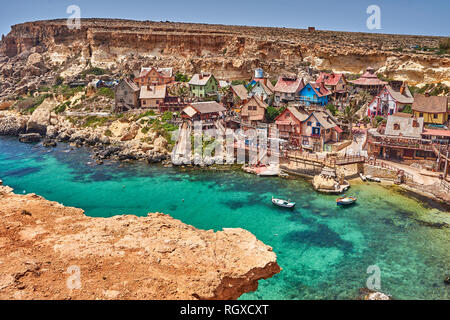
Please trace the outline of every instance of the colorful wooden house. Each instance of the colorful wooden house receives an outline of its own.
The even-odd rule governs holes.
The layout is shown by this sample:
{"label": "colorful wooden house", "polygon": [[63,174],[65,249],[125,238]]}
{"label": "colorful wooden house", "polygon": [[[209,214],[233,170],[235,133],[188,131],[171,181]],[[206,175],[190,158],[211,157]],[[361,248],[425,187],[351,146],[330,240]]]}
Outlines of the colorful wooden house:
{"label": "colorful wooden house", "polygon": [[296,102],[299,92],[304,88],[305,84],[303,80],[296,77],[279,77],[278,81],[274,88],[274,105],[277,106],[291,102]]}
{"label": "colorful wooden house", "polygon": [[249,94],[250,97],[254,97],[253,96],[261,98],[261,96],[263,100],[266,104],[271,105],[273,102],[273,98],[274,94],[273,90],[268,87],[263,81],[255,81],[254,85],[251,88]]}
{"label": "colorful wooden house", "polygon": [[369,155],[375,157],[400,160],[417,159],[436,159],[431,144],[422,139],[422,135],[424,127],[424,123],[423,118],[414,118],[411,114],[401,113],[396,113],[388,116],[386,126],[381,126],[376,129],[369,129],[367,139],[367,150]]}
{"label": "colorful wooden house", "polygon": [[303,104],[307,106],[311,105],[315,105],[326,106],[330,100],[331,92],[322,84],[324,83],[319,84],[313,83],[308,83],[299,93],[298,97],[298,101]]}
{"label": "colorful wooden house", "polygon": [[414,103],[412,104],[412,108],[414,116],[418,118],[423,118],[425,123],[427,124],[444,125],[450,121],[450,101],[449,97],[441,96],[429,96],[418,94],[414,98]]}
{"label": "colorful wooden house", "polygon": [[305,149],[316,152],[324,151],[325,144],[332,142],[339,142],[341,133],[343,132],[332,115],[327,109],[323,111],[313,111],[302,123],[301,129],[302,141],[302,148]]}
{"label": "colorful wooden house", "polygon": [[226,111],[222,104],[220,104],[214,101],[209,101],[205,102],[201,102],[191,103],[186,107],[182,110],[181,115],[182,118],[187,119],[193,121],[205,121],[211,123],[223,116]]}
{"label": "colorful wooden house", "polygon": [[115,111],[120,112],[127,111],[131,109],[139,107],[139,94],[140,92],[139,88],[135,83],[128,79],[122,79],[119,83],[114,89],[115,93]]}
{"label": "colorful wooden house", "polygon": [[246,88],[243,84],[241,84],[237,85],[231,86],[231,91],[233,95],[233,102],[235,109],[239,109],[234,111],[239,111],[242,105],[248,101],[249,97],[249,96],[248,92]]}
{"label": "colorful wooden house", "polygon": [[213,75],[209,73],[202,73],[198,74],[195,74],[189,82],[189,86],[191,94],[196,97],[201,98],[213,97],[218,95],[219,83]]}
{"label": "colorful wooden house", "polygon": [[367,113],[368,117],[382,116],[386,117],[393,114],[403,110],[406,105],[413,105],[414,99],[406,83],[402,83],[398,86],[390,85],[386,85],[372,101],[369,105]]}
{"label": "colorful wooden house", "polygon": [[139,76],[134,79],[134,81],[140,88],[143,86],[153,86],[169,84],[175,81],[175,77],[173,75],[173,68],[161,68],[157,69],[153,67],[149,67],[147,68],[142,68]]}
{"label": "colorful wooden house", "polygon": [[241,108],[241,118],[244,125],[256,126],[260,123],[266,121],[266,113],[268,106],[261,97],[254,96],[247,101]]}
{"label": "colorful wooden house", "polygon": [[140,90],[140,104],[142,108],[147,108],[152,109],[155,111],[159,111],[161,104],[162,106],[167,95],[167,85],[152,86],[148,85],[149,86],[142,86]]}
{"label": "colorful wooden house", "polygon": [[297,146],[301,146],[302,142],[301,131],[302,122],[308,118],[308,114],[303,110],[299,110],[294,107],[287,107],[275,120],[280,139],[287,141],[290,145]]}
{"label": "colorful wooden house", "polygon": [[315,84],[323,84],[332,94],[332,99],[336,101],[348,98],[348,84],[344,74],[334,73],[327,73],[321,72]]}
{"label": "colorful wooden house", "polygon": [[363,90],[368,92],[374,96],[378,94],[383,87],[388,84],[388,83],[379,79],[375,73],[375,69],[371,67],[368,67],[363,75],[358,79],[352,81],[348,81],[351,83],[355,86],[357,90]]}

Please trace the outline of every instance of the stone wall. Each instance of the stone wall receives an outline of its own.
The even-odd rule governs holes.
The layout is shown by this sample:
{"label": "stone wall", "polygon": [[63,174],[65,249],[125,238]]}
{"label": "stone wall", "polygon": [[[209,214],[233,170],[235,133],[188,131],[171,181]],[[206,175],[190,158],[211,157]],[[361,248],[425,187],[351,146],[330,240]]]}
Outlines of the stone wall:
{"label": "stone wall", "polygon": [[397,171],[394,171],[386,168],[376,167],[371,165],[365,164],[364,167],[364,175],[371,175],[371,176],[380,178],[384,179],[395,180],[397,177]]}

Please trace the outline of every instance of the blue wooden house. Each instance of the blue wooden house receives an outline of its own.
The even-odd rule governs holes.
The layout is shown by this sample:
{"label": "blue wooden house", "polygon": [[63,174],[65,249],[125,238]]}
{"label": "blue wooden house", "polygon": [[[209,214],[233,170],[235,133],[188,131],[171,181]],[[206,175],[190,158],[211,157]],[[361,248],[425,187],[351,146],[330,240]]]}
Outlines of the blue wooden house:
{"label": "blue wooden house", "polygon": [[322,84],[309,83],[299,92],[299,96],[298,98],[299,102],[304,104],[308,106],[313,104],[317,105],[326,106],[330,99],[331,92]]}

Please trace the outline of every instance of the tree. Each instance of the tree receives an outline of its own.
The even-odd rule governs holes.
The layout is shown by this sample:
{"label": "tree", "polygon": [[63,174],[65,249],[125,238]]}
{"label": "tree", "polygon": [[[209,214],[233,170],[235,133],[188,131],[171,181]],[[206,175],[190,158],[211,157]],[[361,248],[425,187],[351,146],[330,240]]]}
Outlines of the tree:
{"label": "tree", "polygon": [[233,99],[231,90],[230,86],[225,86],[227,87],[220,87],[218,90],[219,93],[221,98],[221,103],[225,104],[225,105]]}
{"label": "tree", "polygon": [[357,121],[358,119],[357,112],[359,109],[356,100],[352,100],[349,105],[345,107],[342,111],[338,111],[337,114],[338,118],[344,123],[345,123],[349,124],[350,128],[350,137],[353,138],[353,133],[352,131],[353,127],[353,123]]}
{"label": "tree", "polygon": [[337,112],[337,109],[335,105],[331,103],[330,103],[325,107],[333,114],[331,115],[335,116]]}
{"label": "tree", "polygon": [[179,72],[177,72],[175,76],[175,81],[180,82],[189,82],[190,80],[188,76],[183,74]]}
{"label": "tree", "polygon": [[413,113],[411,105],[405,105],[402,111],[402,113],[406,113],[411,114]]}
{"label": "tree", "polygon": [[361,106],[371,102],[372,98],[372,96],[367,91],[363,90],[361,91],[360,91],[356,94],[355,98],[358,104],[361,105]]}
{"label": "tree", "polygon": [[266,118],[268,122],[272,122],[283,112],[285,108],[279,108],[279,109],[272,106],[269,106],[267,107]]}

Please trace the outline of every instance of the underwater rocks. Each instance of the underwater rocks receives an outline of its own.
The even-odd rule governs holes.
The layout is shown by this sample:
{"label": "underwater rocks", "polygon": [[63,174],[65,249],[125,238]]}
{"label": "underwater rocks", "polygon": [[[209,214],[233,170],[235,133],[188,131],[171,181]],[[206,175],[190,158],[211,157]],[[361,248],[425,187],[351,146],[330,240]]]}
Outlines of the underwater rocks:
{"label": "underwater rocks", "polygon": [[[257,289],[259,280],[269,278],[281,271],[271,247],[264,244],[249,232],[241,229],[226,229],[217,232],[200,230],[160,213],[150,214],[146,217],[126,216],[117,216],[109,218],[94,218],[85,216],[81,209],[65,207],[58,203],[48,201],[36,195],[15,195],[8,187],[0,186],[0,299],[43,299],[47,300],[80,299],[158,300],[237,299],[243,294]],[[78,272],[80,282],[72,281]]]}
{"label": "underwater rocks", "polygon": [[46,138],[42,143],[43,146],[47,148],[54,147],[58,146],[57,145],[57,143],[53,140]]}
{"label": "underwater rocks", "polygon": [[20,134],[19,137],[19,141],[23,143],[35,143],[40,142],[42,138],[40,134],[36,133],[30,133],[26,134]]}

